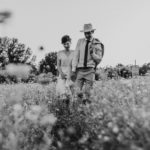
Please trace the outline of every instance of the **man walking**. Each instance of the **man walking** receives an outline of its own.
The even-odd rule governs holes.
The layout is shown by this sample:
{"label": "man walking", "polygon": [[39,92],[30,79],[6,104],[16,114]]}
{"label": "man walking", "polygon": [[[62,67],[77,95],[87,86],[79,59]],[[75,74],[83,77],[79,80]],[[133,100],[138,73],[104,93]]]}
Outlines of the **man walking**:
{"label": "man walking", "polygon": [[101,62],[103,55],[103,45],[99,40],[99,39],[93,37],[93,36],[95,29],[93,29],[92,24],[88,23],[90,24],[84,24],[83,30],[80,31],[84,33],[85,38],[82,38],[78,40],[77,45],[75,51],[74,57],[72,63],[72,72],[73,76],[75,73],[77,74],[76,83],[80,90],[82,91],[84,84],[85,86],[85,93],[86,99],[89,99],[89,95],[91,88],[92,90],[94,79],[95,81],[95,66]]}

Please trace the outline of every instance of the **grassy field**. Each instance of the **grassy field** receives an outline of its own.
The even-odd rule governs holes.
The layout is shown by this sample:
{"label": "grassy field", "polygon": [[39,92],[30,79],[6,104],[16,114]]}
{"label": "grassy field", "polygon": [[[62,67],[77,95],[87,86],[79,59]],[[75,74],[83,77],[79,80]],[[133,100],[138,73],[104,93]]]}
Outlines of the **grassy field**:
{"label": "grassy field", "polygon": [[0,150],[57,150],[55,149],[63,150],[150,150],[150,77],[140,77],[135,79],[123,80],[119,80],[99,81],[95,83],[91,95],[92,104],[83,105],[80,98],[77,95],[72,102],[68,103],[68,99],[64,99],[55,94],[55,83],[40,85],[42,84],[28,84],[0,85]]}

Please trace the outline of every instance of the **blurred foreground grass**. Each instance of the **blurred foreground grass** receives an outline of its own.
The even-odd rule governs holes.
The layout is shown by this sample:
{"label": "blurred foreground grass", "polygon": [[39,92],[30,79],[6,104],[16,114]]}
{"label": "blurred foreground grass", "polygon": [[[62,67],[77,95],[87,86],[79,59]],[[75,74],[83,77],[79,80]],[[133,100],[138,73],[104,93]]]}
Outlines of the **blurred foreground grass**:
{"label": "blurred foreground grass", "polygon": [[40,85],[42,84],[28,84],[0,85],[0,149],[5,150],[51,150],[55,149],[70,150],[146,150],[150,149],[150,77],[144,77],[128,80],[118,80],[100,81],[96,82],[91,94],[91,98],[92,104],[83,105],[80,98],[76,97],[69,104],[67,100],[55,94],[55,83]]}

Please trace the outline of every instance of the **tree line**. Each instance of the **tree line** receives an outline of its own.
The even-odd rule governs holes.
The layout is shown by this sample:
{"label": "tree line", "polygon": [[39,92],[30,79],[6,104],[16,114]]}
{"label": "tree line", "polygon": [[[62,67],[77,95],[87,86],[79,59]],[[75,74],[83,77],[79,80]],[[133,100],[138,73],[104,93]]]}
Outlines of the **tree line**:
{"label": "tree line", "polygon": [[143,76],[150,75],[150,63],[146,63],[141,66],[137,65],[124,65],[120,63],[115,66],[116,67],[109,66],[101,68],[98,69],[96,73],[96,80],[100,80],[98,79],[104,78],[103,76],[102,78],[102,74],[108,79],[113,79],[124,78],[126,79],[139,76]]}
{"label": "tree line", "polygon": [[[31,49],[24,44],[19,42],[20,41],[16,38],[2,37],[0,39],[0,83],[9,82],[18,82],[16,75],[12,74],[11,75],[4,72],[9,64],[20,64],[29,65],[31,69],[28,78],[24,79],[22,79],[22,81],[27,82],[34,82],[36,81],[38,76],[44,76],[48,74],[51,77],[56,77],[57,75],[57,52],[50,52],[46,54],[44,58],[36,65],[35,60],[36,62],[36,57],[33,53]],[[129,78],[133,76],[134,76],[133,69],[134,68],[138,70],[137,75],[141,75],[143,76],[147,74],[147,73],[150,69],[150,63],[144,64],[142,66],[128,65],[126,66],[120,63],[113,67],[110,66],[108,67],[99,68],[96,73],[96,80],[100,80],[102,72],[110,79],[115,78],[121,77],[125,78]]]}
{"label": "tree line", "polygon": [[33,53],[30,47],[26,47],[26,45],[22,43],[21,44],[17,38],[1,37],[0,40],[0,82],[2,83],[8,80],[9,78],[9,81],[17,82],[16,76],[12,75],[7,75],[9,74],[5,73],[4,72],[9,64],[22,64],[27,65],[31,67],[30,72],[28,79],[26,79],[26,82],[34,80],[36,76],[41,75],[39,74],[44,73],[46,74],[50,72],[55,76],[57,75],[57,70],[56,66],[57,62],[57,53],[55,52],[51,52],[47,54],[46,54],[45,58],[44,58],[40,61],[38,65],[36,65],[35,60],[36,62],[36,57]]}

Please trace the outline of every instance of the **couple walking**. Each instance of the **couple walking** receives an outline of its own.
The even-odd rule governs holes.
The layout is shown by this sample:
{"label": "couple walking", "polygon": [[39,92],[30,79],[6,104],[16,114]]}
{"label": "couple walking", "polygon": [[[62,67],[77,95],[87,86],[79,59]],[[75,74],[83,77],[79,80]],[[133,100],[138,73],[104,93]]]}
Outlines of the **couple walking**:
{"label": "couple walking", "polygon": [[57,93],[62,94],[62,95],[69,92],[72,85],[76,85],[79,89],[81,92],[83,89],[84,84],[85,86],[85,95],[87,100],[89,97],[89,93],[93,86],[93,83],[95,79],[95,69],[97,65],[101,62],[103,55],[104,51],[103,50],[103,45],[99,40],[99,39],[93,37],[93,36],[95,29],[93,29],[92,24],[88,23],[90,24],[84,24],[83,30],[80,31],[83,32],[85,37],[78,40],[75,51],[71,50],[70,51],[71,42],[71,38],[67,35],[63,36],[61,40],[61,42],[64,46],[64,50],[59,51],[57,54],[57,66],[59,74],[58,80],[56,88]]}

